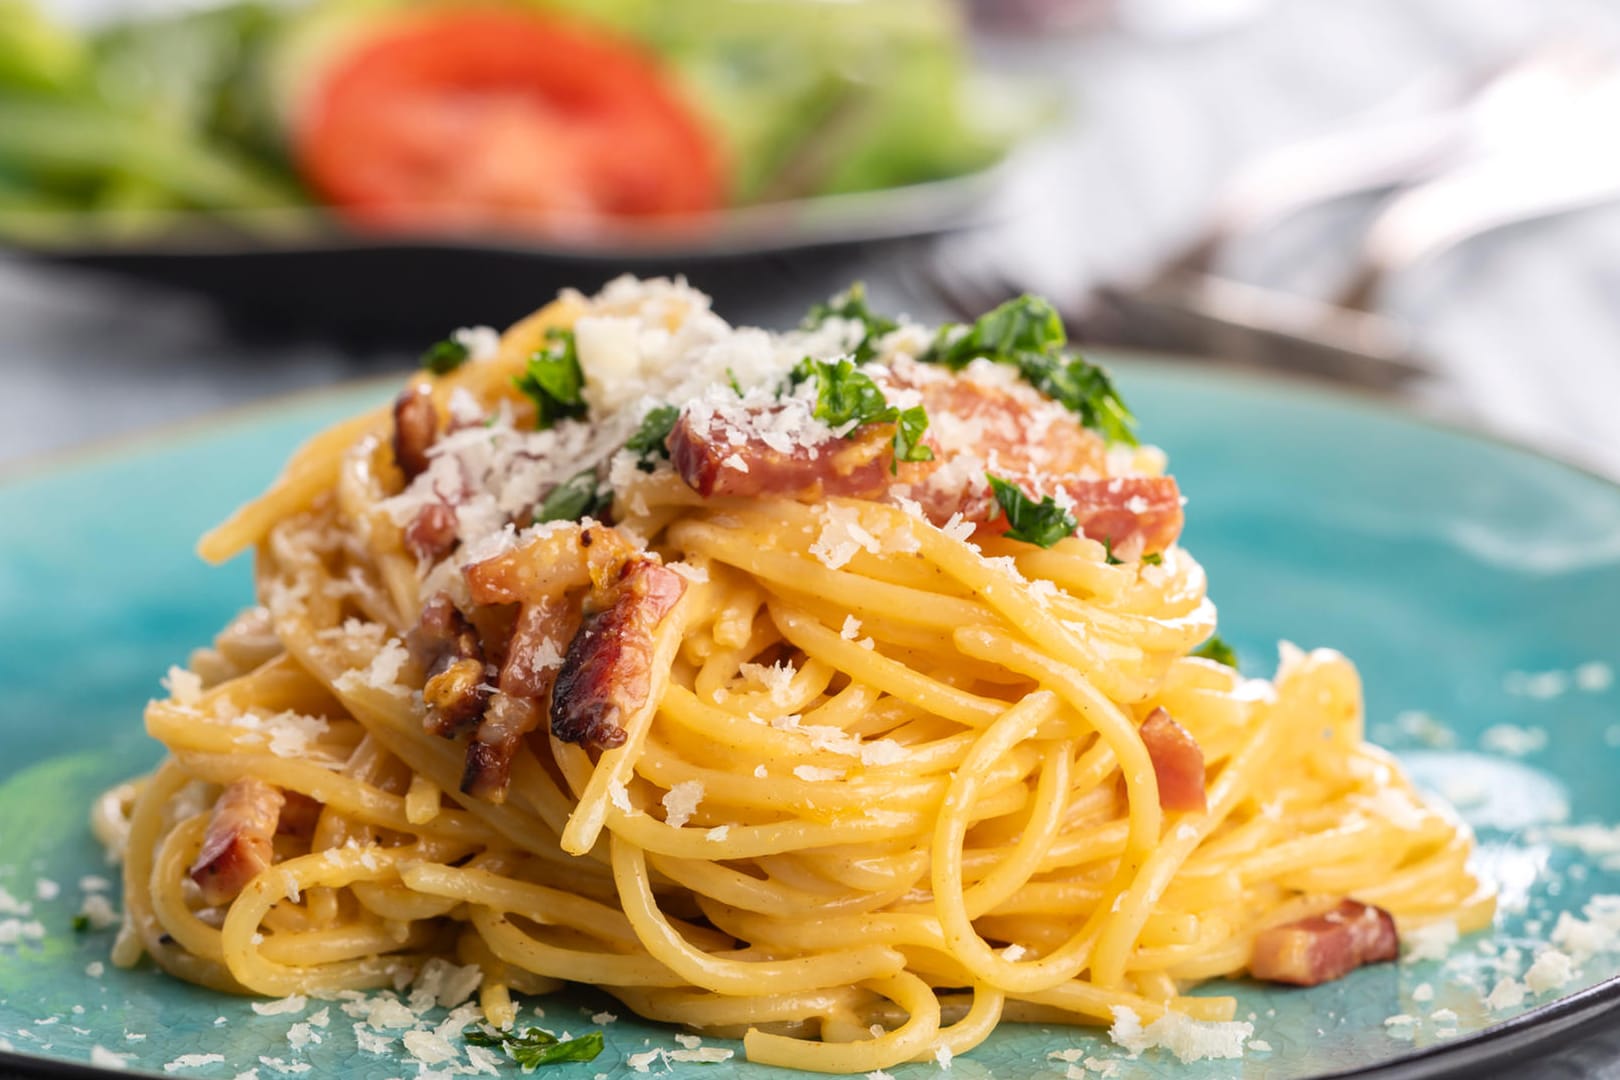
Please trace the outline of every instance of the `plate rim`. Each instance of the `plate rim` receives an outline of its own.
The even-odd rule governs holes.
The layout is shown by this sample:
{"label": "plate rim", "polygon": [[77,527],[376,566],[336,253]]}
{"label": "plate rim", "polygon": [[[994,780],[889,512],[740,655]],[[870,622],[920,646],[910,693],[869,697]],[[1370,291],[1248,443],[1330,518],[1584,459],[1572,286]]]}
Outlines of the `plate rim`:
{"label": "plate rim", "polygon": [[980,168],[964,173],[867,190],[821,194],[731,207],[674,219],[661,229],[636,228],[633,224],[612,224],[594,235],[589,228],[511,235],[494,226],[479,232],[371,231],[344,223],[331,205],[316,203],[252,210],[174,211],[164,214],[165,229],[133,244],[89,235],[60,242],[7,241],[2,248],[19,256],[53,261],[103,263],[127,260],[280,257],[337,252],[423,250],[560,260],[589,264],[680,258],[699,262],[887,241],[977,228],[997,216],[995,203],[1029,150],[1022,142]]}
{"label": "plate rim", "polygon": [[[1407,399],[1291,373],[1257,370],[1224,360],[1157,350],[1103,347],[1087,350],[1107,363],[1115,360],[1167,380],[1179,375],[1222,384],[1239,384],[1246,394],[1297,399],[1426,430],[1468,442],[1522,455],[1594,480],[1620,498],[1620,469],[1585,457],[1567,447],[1550,447],[1483,421],[1439,415]],[[388,373],[302,389],[207,412],[191,417],[0,463],[0,496],[55,477],[105,467],[130,454],[162,452],[254,422],[288,419],[323,402],[399,385],[401,374]],[[1421,1048],[1384,1062],[1313,1076],[1309,1080],[1435,1080],[1485,1065],[1506,1066],[1543,1047],[1551,1039],[1591,1025],[1620,1007],[1620,974],[1463,1037]],[[111,1069],[71,1058],[52,1058],[14,1050],[0,1052],[0,1075],[98,1080],[117,1075],[143,1075],[143,1071]]]}

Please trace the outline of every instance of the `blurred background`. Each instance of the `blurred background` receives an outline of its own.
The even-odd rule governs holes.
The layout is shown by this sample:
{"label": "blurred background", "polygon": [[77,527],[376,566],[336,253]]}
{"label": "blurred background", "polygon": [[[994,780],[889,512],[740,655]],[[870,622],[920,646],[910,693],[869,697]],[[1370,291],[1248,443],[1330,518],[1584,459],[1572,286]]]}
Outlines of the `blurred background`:
{"label": "blurred background", "polygon": [[686,273],[731,321],[790,326],[812,300],[864,278],[875,305],[928,321],[971,316],[1020,291],[1045,292],[1096,350],[1140,348],[1385,395],[1444,418],[1482,425],[1620,475],[1620,6],[1606,0],[499,0],[486,3],[340,0],[219,5],[198,0],[0,0],[0,366],[7,373],[0,470],[18,470],[40,455],[293,390],[401,368],[455,326],[508,323],[566,284],[590,289],[619,272]]}

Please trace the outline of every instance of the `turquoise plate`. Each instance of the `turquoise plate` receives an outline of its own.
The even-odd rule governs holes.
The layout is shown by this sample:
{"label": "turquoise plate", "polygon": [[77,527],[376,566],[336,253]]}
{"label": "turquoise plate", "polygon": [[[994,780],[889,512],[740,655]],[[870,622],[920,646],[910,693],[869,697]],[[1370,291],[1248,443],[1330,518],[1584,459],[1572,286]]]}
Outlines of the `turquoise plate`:
{"label": "turquoise plate", "polygon": [[[1620,692],[1609,684],[1620,665],[1620,490],[1604,480],[1524,451],[1317,392],[1151,364],[1122,363],[1122,382],[1148,437],[1166,447],[1190,502],[1186,545],[1207,565],[1224,632],[1250,670],[1271,671],[1277,639],[1339,647],[1359,663],[1367,686],[1369,730],[1400,752],[1423,783],[1451,798],[1480,831],[1480,869],[1500,883],[1504,902],[1494,931],[1463,940],[1446,960],[1378,965],[1309,992],[1238,983],[1210,989],[1234,993],[1269,1051],[1251,1047],[1243,1060],[1182,1064],[1158,1049],[1119,1069],[1120,1076],[1290,1078],[1360,1071],[1385,1076],[1432,1075],[1532,1050],[1620,998],[1620,934],[1600,934],[1568,983],[1494,1010],[1482,999],[1504,973],[1522,976],[1562,915],[1579,916],[1594,895],[1620,893],[1620,830],[1572,827],[1620,822]],[[113,934],[72,929],[91,875],[113,876],[85,826],[86,805],[105,785],[155,764],[159,753],[141,731],[140,710],[169,664],[180,662],[250,596],[246,560],[213,570],[191,555],[195,536],[268,480],[300,438],[388,393],[374,385],[288,403],[52,468],[0,488],[0,820],[0,930],[0,977],[0,1073],[72,1074],[100,1047],[134,1070],[180,1076],[416,1076],[418,1065],[402,1053],[360,1053],[348,1018],[334,1006],[320,1043],[293,1049],[287,1028],[310,1014],[258,1016],[247,1001],[203,992],[151,969],[103,970]],[[1064,1077],[1064,1050],[1116,1061],[1126,1055],[1093,1029],[1007,1025],[952,1068],[952,1077]],[[613,1012],[605,1051],[595,1062],[551,1067],[557,1080],[626,1075],[628,1055],[675,1046],[673,1030]],[[584,1032],[607,999],[586,991],[538,1000],[552,1026]],[[741,1057],[717,1066],[655,1064],[652,1070],[722,1080],[801,1075],[745,1065]],[[933,1063],[892,1069],[898,1080],[937,1075]]]}

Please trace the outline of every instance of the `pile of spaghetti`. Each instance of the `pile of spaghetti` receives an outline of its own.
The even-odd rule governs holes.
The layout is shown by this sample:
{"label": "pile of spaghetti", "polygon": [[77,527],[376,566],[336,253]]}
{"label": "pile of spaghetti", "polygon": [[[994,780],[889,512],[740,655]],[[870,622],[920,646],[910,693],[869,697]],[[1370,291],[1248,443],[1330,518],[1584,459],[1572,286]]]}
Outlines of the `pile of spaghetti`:
{"label": "pile of spaghetti", "polygon": [[256,549],[258,600],[147,709],[147,729],[170,750],[160,769],[103,803],[101,828],[127,815],[125,964],[148,954],[174,975],[226,991],[320,994],[398,984],[435,956],[478,967],[487,1019],[511,1024],[513,996],[580,982],[601,988],[642,1016],[743,1039],[749,1060],[838,1073],[970,1051],[1000,1022],[1231,1021],[1232,998],[1186,995],[1200,981],[1239,974],[1309,985],[1395,954],[1399,929],[1447,919],[1468,930],[1489,922],[1493,900],[1466,868],[1472,840],[1456,819],[1422,802],[1391,758],[1363,741],[1359,680],[1341,655],[1285,649],[1274,682],[1242,677],[1219,647],[1202,569],[1178,544],[1183,499],[1102,371],[1069,351],[1051,308],[1028,297],[938,333],[872,314],[858,289],[819,306],[790,334],[728,327],[684,282],[616,280],[592,298],[570,292],[504,334],[466,330],[434,348],[396,402],[314,437],[270,489],[201,542],[209,560]]}

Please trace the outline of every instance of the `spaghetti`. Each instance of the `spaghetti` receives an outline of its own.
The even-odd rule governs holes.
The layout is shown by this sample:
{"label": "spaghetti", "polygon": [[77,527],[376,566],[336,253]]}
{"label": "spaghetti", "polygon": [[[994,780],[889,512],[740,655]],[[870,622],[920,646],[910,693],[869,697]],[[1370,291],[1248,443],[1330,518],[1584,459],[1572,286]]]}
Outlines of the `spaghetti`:
{"label": "spaghetti", "polygon": [[[147,709],[146,727],[170,752],[156,773],[102,801],[99,828],[127,815],[123,964],[148,954],[174,975],[228,992],[318,994],[390,985],[439,956],[478,966],[486,1018],[510,1025],[512,996],[587,982],[646,1017],[742,1038],[749,1060],[843,1074],[971,1050],[1001,1021],[1231,1020],[1232,998],[1186,995],[1198,982],[1248,971],[1309,983],[1376,956],[1379,920],[1485,926],[1493,900],[1466,868],[1472,840],[1460,822],[1421,801],[1391,757],[1363,741],[1358,676],[1338,653],[1285,651],[1274,682],[1192,654],[1216,629],[1201,567],[1175,543],[1182,505],[1156,450],[1135,447],[1107,377],[1065,352],[1034,301],[936,336],[871,316],[855,294],[786,336],[729,328],[684,284],[621,280],[590,299],[571,292],[500,337],[463,333],[464,364],[416,379],[395,406],[342,423],[301,448],[273,486],[201,542],[211,561],[256,548],[259,601]],[[1373,927],[1366,954],[1289,975],[1292,953],[1257,954],[1302,934],[1306,953],[1343,929],[1346,897]]]}

